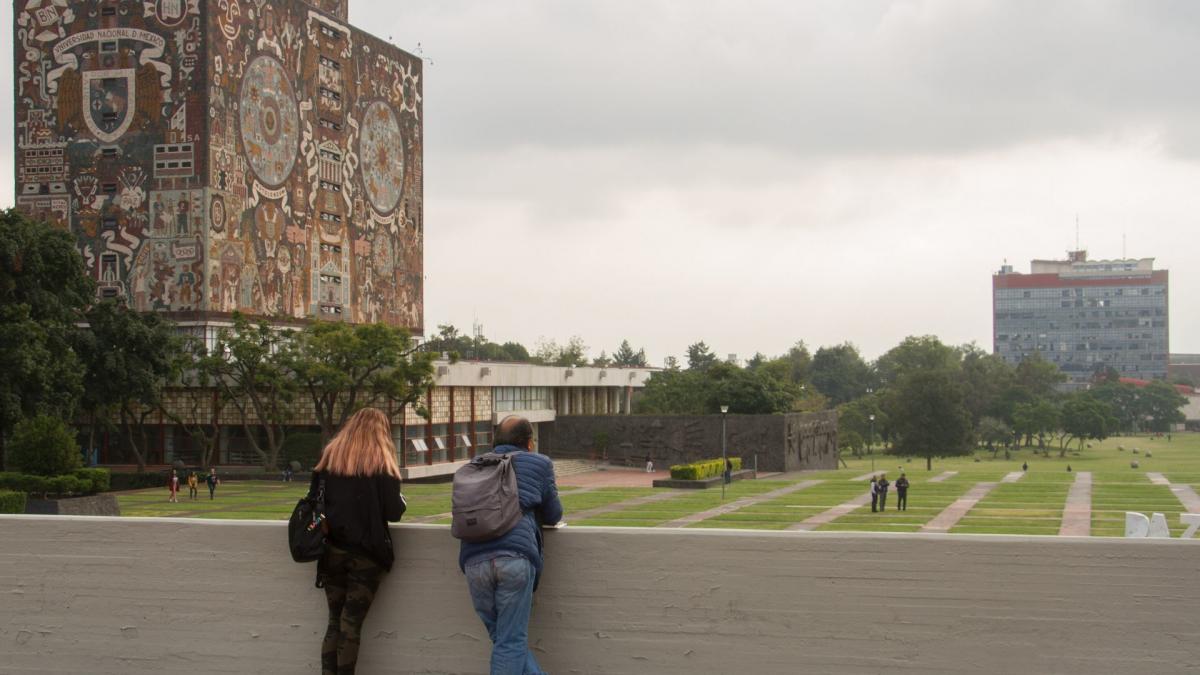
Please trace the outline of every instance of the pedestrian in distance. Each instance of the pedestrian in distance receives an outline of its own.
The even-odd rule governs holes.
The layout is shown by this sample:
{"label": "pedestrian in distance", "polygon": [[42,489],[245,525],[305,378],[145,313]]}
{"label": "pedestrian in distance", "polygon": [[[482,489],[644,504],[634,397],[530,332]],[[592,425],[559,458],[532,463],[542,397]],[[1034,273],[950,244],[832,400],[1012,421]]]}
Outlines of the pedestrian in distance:
{"label": "pedestrian in distance", "polygon": [[172,470],[168,481],[169,495],[168,502],[178,503],[178,494],[180,483],[178,475],[176,470]]}
{"label": "pedestrian in distance", "polygon": [[901,472],[900,476],[895,483],[895,487],[897,491],[897,510],[906,511],[907,503],[907,493],[909,486],[909,482],[904,472]]}
{"label": "pedestrian in distance", "polygon": [[190,500],[196,500],[198,493],[198,478],[195,472],[191,470],[188,477],[187,482],[189,489],[189,496]]}
{"label": "pedestrian in distance", "polygon": [[511,416],[501,421],[496,433],[496,445],[492,452],[502,456],[511,455],[509,467],[515,474],[521,516],[509,530],[492,538],[461,542],[459,564],[465,575],[473,607],[484,625],[493,645],[490,660],[490,675],[539,675],[543,673],[528,645],[528,627],[533,597],[543,569],[543,543],[540,525],[557,525],[564,514],[555,483],[553,462],[547,457],[534,453],[533,426],[526,418]]}
{"label": "pedestrian in distance", "polygon": [[732,480],[732,475],[733,469],[732,460],[726,457],[726,464],[723,476],[725,485],[731,484]]}
{"label": "pedestrian in distance", "polygon": [[1023,462],[1022,467],[1022,471],[1025,472],[1028,470],[1028,466],[1027,462]]}
{"label": "pedestrian in distance", "polygon": [[886,474],[880,474],[880,475],[876,483],[876,488],[878,495],[878,505],[880,513],[886,511],[886,501],[888,489],[890,485],[886,478]]}
{"label": "pedestrian in distance", "polygon": [[877,484],[877,476],[872,475],[869,482],[869,488],[871,500],[871,510],[873,513],[877,512],[878,499]]}
{"label": "pedestrian in distance", "polygon": [[215,489],[221,483],[216,473],[216,469],[210,467],[209,473],[205,480],[210,494],[210,500],[214,500]]}
{"label": "pedestrian in distance", "polygon": [[325,590],[328,609],[328,624],[321,647],[321,675],[354,674],[360,647],[362,626],[381,582],[393,565],[394,553],[387,523],[399,521],[405,509],[401,495],[400,473],[388,417],[376,408],[366,408],[354,414],[325,448],[310,482],[309,497],[317,497],[323,489],[326,542],[325,552],[318,562],[317,585]]}
{"label": "pedestrian in distance", "polygon": [[645,469],[647,473],[652,473],[654,469],[653,468],[653,464],[651,456],[648,453],[645,458]]}

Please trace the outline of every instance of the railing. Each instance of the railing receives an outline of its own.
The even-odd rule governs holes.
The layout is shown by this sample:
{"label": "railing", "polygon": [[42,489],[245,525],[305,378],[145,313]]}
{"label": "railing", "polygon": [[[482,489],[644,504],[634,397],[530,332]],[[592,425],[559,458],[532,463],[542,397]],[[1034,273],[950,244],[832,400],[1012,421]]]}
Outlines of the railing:
{"label": "railing", "polygon": [[[1198,541],[927,535],[845,534],[567,527],[546,533],[547,567],[535,603],[530,639],[544,668],[551,673],[683,675],[790,673],[1005,673],[1153,673],[1157,675],[1193,672],[1200,655],[1194,633],[1200,589],[1194,582],[1200,554]],[[3,516],[0,524],[0,673],[315,673],[326,613],[323,594],[312,586],[314,567],[290,562],[283,523]],[[378,593],[363,634],[359,673],[486,673],[488,643],[457,567],[457,546],[445,527],[408,525],[393,528],[398,562]]]}

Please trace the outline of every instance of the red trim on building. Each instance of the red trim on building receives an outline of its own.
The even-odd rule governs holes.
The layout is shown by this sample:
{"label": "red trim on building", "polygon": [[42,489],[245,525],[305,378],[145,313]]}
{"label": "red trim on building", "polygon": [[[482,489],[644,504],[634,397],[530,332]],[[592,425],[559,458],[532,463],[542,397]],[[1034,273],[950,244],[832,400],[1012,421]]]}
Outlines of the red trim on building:
{"label": "red trim on building", "polygon": [[1169,270],[1157,270],[1146,276],[1118,276],[1103,278],[1077,278],[1063,277],[1055,273],[1039,274],[1001,274],[993,275],[993,289],[1069,288],[1080,287],[1145,286],[1168,285]]}

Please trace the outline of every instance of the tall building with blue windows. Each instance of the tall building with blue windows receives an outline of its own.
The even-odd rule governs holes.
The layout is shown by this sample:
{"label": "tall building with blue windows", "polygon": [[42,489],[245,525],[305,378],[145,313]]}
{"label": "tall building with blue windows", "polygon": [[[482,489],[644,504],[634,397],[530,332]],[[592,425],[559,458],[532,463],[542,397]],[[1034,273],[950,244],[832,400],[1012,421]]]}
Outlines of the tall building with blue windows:
{"label": "tall building with blue windows", "polygon": [[1097,371],[1113,368],[1124,377],[1147,379],[1167,377],[1169,346],[1169,271],[1153,269],[1154,258],[1089,261],[1085,250],[1069,252],[1067,260],[1033,260],[1030,274],[1016,272],[1007,264],[993,276],[993,351],[1014,366],[1035,351],[1060,368],[1068,377],[1068,388],[1085,387]]}

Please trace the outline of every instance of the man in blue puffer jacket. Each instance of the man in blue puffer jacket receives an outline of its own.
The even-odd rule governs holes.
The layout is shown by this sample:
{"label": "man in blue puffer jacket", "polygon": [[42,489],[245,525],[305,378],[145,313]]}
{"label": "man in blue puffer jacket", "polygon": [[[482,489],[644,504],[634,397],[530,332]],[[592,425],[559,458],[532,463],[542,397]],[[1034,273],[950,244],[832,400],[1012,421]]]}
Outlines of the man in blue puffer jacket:
{"label": "man in blue puffer jacket", "polygon": [[498,538],[483,542],[462,542],[459,563],[466,576],[474,608],[486,627],[493,644],[490,673],[494,675],[539,675],[543,674],[528,646],[528,627],[533,597],[543,566],[540,524],[556,525],[564,515],[555,484],[553,462],[547,457],[527,451],[533,449],[533,427],[527,419],[511,416],[501,421],[496,433],[495,453],[515,453],[512,462],[516,474],[520,503],[524,516],[512,530]]}

